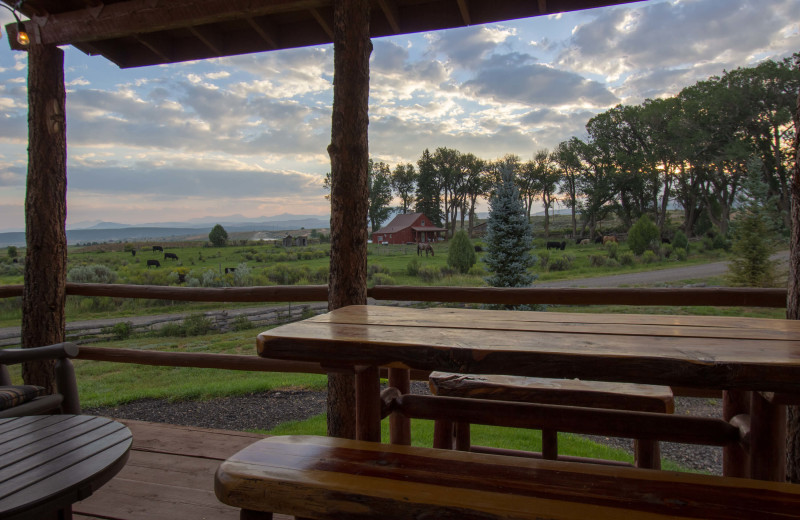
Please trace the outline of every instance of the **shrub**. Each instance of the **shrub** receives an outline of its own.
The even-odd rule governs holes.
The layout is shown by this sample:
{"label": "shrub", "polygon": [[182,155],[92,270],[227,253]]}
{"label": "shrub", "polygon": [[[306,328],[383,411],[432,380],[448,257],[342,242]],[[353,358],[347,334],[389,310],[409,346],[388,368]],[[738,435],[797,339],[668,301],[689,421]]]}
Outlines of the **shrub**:
{"label": "shrub", "polygon": [[684,261],[687,259],[688,255],[687,250],[682,248],[679,248],[675,250],[676,259],[679,261]]}
{"label": "shrub", "polygon": [[659,256],[663,259],[665,258],[669,258],[673,252],[673,246],[669,244],[661,244],[659,252]]}
{"label": "shrub", "polygon": [[470,270],[468,274],[472,276],[478,276],[482,277],[486,275],[486,271],[484,267],[481,265],[474,265]]}
{"label": "shrub", "polygon": [[608,253],[608,257],[611,259],[617,259],[618,254],[619,244],[615,242],[610,242],[605,245],[605,247]]}
{"label": "shrub", "polygon": [[607,268],[608,267],[614,268],[619,266],[620,265],[618,261],[616,259],[610,258],[609,258],[606,264]]}
{"label": "shrub", "polygon": [[570,255],[565,255],[558,258],[553,259],[550,265],[549,269],[552,271],[565,271],[570,269],[574,260],[574,257]]}
{"label": "shrub", "polygon": [[627,266],[632,266],[635,262],[633,253],[628,251],[623,253],[619,255],[619,259],[618,260],[620,265]]}
{"label": "shrub", "polygon": [[688,240],[686,236],[682,230],[678,230],[675,235],[672,241],[672,246],[673,244],[674,249],[681,249],[688,250],[689,244]]}
{"label": "shrub", "polygon": [[712,239],[711,244],[711,248],[715,250],[729,250],[731,246],[731,241],[727,240],[725,236],[721,234],[716,234]]}
{"label": "shrub", "polygon": [[466,274],[477,261],[477,257],[474,247],[465,230],[462,229],[457,232],[450,241],[447,260],[447,265],[451,267],[462,274]]}
{"label": "shrub", "polygon": [[10,258],[16,258],[18,255],[18,250],[16,246],[11,245],[7,247],[7,256]]}
{"label": "shrub", "polygon": [[67,272],[67,281],[78,283],[98,283],[109,284],[114,283],[117,279],[117,273],[104,265],[97,264],[74,267]]}
{"label": "shrub", "polygon": [[418,276],[420,268],[420,263],[417,258],[413,258],[406,266],[406,273],[410,276]]}
{"label": "shrub", "polygon": [[657,261],[657,257],[655,253],[651,250],[648,250],[643,253],[642,258],[642,262],[646,264],[648,264],[653,263]]}
{"label": "shrub", "polygon": [[588,255],[589,262],[592,267],[601,267],[606,265],[608,258],[604,255]]}
{"label": "shrub", "polygon": [[540,268],[543,270],[547,270],[550,259],[550,252],[545,250],[544,251],[540,251],[538,255],[539,259]]}
{"label": "shrub", "polygon": [[371,279],[373,285],[395,285],[396,281],[392,277],[387,274],[383,273],[376,273]]}
{"label": "shrub", "polygon": [[184,336],[195,336],[207,334],[213,327],[211,320],[202,314],[194,314],[185,318],[183,322]]}
{"label": "shrub", "polygon": [[652,249],[660,243],[660,233],[658,227],[644,214],[630,229],[628,235],[628,245],[635,255],[642,255],[648,249]]}
{"label": "shrub", "polygon": [[432,282],[441,278],[441,271],[433,267],[425,266],[419,269],[418,275],[421,280],[428,283]]}
{"label": "shrub", "polygon": [[117,323],[110,327],[103,328],[102,332],[106,334],[110,334],[114,340],[123,340],[128,339],[131,335],[133,326],[132,322],[121,322]]}
{"label": "shrub", "polygon": [[370,264],[367,270],[367,274],[368,278],[372,277],[376,274],[381,273],[388,274],[389,270],[379,264]]}
{"label": "shrub", "polygon": [[235,317],[231,324],[232,330],[237,331],[243,331],[252,329],[254,326],[245,315],[240,314]]}

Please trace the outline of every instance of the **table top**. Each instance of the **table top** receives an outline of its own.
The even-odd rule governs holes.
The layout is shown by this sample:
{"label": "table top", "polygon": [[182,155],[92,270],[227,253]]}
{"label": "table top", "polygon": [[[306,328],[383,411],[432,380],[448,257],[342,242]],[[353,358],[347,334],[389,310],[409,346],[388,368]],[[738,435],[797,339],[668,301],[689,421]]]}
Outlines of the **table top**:
{"label": "table top", "polygon": [[47,511],[63,508],[86,498],[115,475],[126,463],[133,436],[126,426],[106,418],[78,415],[46,415],[0,419],[0,517],[6,519],[43,517]]}
{"label": "table top", "polygon": [[275,328],[260,334],[257,342],[259,355],[269,358],[319,362],[331,366],[374,365],[479,374],[496,374],[625,382],[719,389],[747,389],[800,394],[800,321],[730,317],[503,311],[446,308],[418,309],[383,306],[350,306],[302,321]]}

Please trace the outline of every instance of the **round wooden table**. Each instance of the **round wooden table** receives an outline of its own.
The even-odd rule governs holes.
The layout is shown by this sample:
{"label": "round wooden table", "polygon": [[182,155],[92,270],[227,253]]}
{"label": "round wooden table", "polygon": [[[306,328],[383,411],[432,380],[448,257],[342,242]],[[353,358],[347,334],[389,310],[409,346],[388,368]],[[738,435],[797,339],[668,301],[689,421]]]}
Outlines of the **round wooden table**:
{"label": "round wooden table", "polygon": [[72,518],[71,505],[86,498],[117,474],[126,462],[132,441],[132,434],[128,428],[107,418],[79,415],[47,415],[0,419],[0,517],[6,520],[21,519]]}

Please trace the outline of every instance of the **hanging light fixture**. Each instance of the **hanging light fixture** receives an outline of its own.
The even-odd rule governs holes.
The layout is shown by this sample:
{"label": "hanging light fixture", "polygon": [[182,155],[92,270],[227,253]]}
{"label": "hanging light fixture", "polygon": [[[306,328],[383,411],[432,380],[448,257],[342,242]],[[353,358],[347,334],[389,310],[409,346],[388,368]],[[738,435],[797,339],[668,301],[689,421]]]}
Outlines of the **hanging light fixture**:
{"label": "hanging light fixture", "polygon": [[21,21],[17,14],[16,9],[20,7],[23,1],[18,1],[14,9],[0,2],[0,5],[11,12],[14,17],[16,21],[17,27],[17,41],[20,45],[24,46],[28,46],[30,43],[30,39],[24,25]]}

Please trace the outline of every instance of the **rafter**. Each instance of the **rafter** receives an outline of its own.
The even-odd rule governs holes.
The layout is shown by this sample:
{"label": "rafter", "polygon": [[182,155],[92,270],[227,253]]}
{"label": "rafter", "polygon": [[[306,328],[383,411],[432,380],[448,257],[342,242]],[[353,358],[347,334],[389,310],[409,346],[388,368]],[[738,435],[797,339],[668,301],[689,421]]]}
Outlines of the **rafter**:
{"label": "rafter", "polygon": [[31,13],[41,32],[42,43],[60,45],[91,41],[126,37],[135,34],[179,29],[231,20],[237,20],[296,10],[300,8],[315,11],[319,8],[330,6],[332,0],[272,0],[268,2],[254,2],[250,0],[173,0],[155,3],[150,0],[130,0],[122,2],[105,4],[100,12],[94,7],[41,17]]}
{"label": "rafter", "polygon": [[192,34],[197,38],[210,50],[217,55],[222,55],[223,53],[221,49],[221,46],[216,43],[210,35],[205,34],[206,31],[201,30],[201,28],[197,27],[190,27],[189,29]]}
{"label": "rafter", "polygon": [[317,22],[326,34],[333,40],[334,36],[332,27],[329,23],[321,14],[318,9],[312,7],[309,11],[313,17]]}
{"label": "rafter", "polygon": [[169,63],[173,61],[162,49],[163,46],[158,45],[157,43],[148,38],[144,35],[135,35],[134,38],[142,45],[148,49],[161,59],[165,63]]}
{"label": "rafter", "polygon": [[471,16],[470,16],[468,0],[457,0],[458,5],[461,16],[465,25],[471,25]]}
{"label": "rafter", "polygon": [[541,15],[547,14],[547,0],[538,0],[539,11]]}
{"label": "rafter", "polygon": [[395,34],[400,34],[399,17],[399,11],[396,2],[393,0],[378,0],[378,3],[390,26]]}
{"label": "rafter", "polygon": [[279,47],[275,29],[265,20],[256,20],[252,18],[247,18],[246,21],[251,28],[269,45],[275,50]]}

